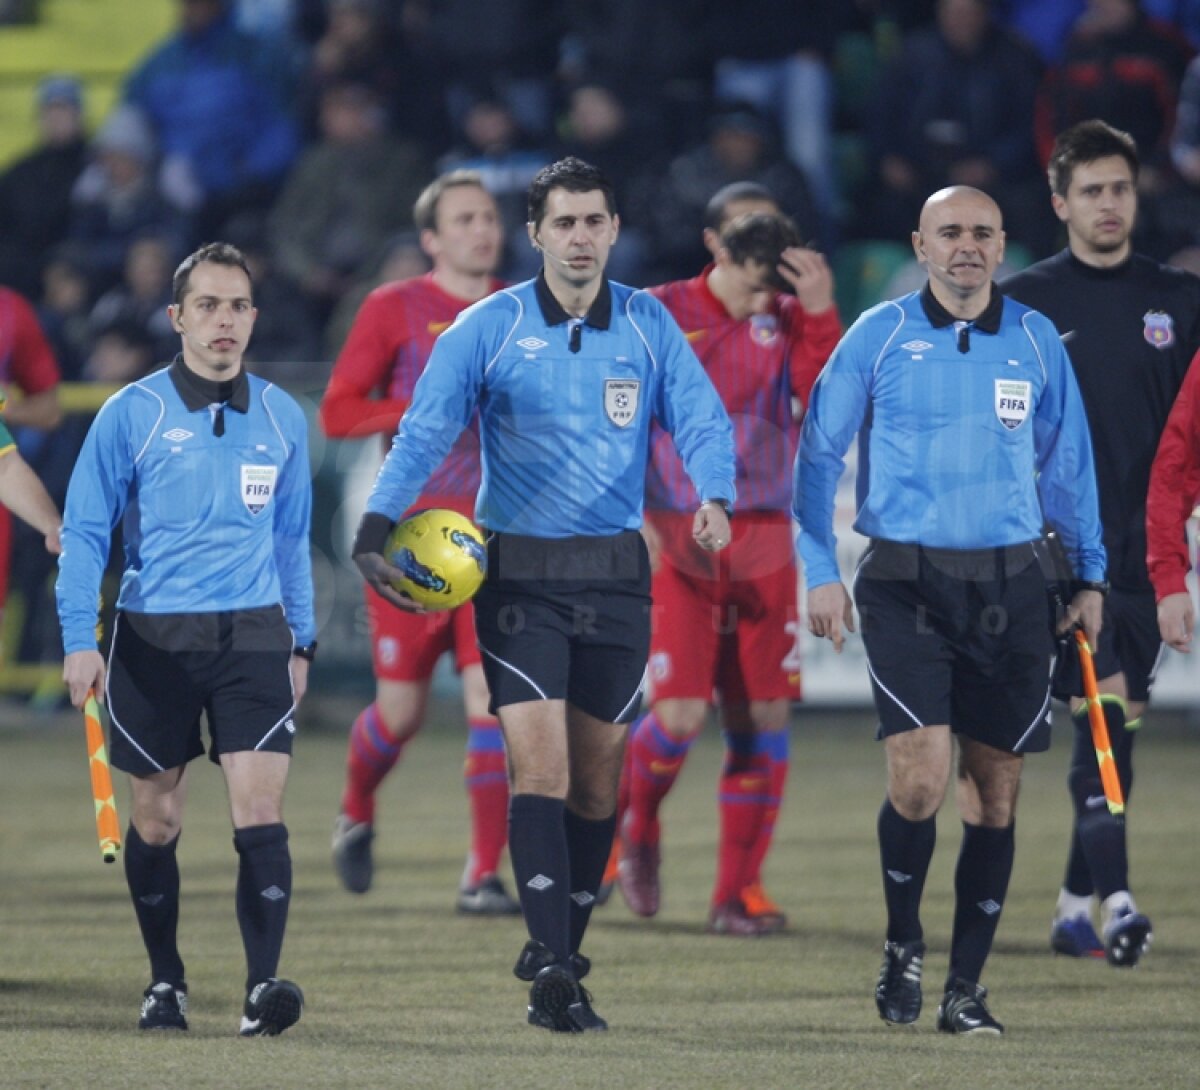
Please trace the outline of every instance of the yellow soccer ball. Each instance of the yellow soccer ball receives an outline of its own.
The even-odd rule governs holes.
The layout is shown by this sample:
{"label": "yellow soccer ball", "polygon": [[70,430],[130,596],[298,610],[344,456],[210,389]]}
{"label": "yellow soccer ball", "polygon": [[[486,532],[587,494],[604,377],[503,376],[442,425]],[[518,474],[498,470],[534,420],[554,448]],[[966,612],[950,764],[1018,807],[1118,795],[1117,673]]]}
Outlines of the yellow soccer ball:
{"label": "yellow soccer ball", "polygon": [[395,589],[431,611],[455,608],[470,600],[482,585],[486,573],[487,555],[482,533],[469,519],[450,509],[433,508],[414,513],[394,527],[385,546],[385,557],[389,564],[403,572],[403,577],[391,583]]}

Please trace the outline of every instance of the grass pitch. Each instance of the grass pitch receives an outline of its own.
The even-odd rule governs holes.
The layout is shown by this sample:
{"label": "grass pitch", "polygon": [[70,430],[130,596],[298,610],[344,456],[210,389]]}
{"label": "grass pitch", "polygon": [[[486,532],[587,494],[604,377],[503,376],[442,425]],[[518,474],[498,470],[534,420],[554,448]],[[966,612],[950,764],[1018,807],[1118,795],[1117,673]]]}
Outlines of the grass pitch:
{"label": "grass pitch", "polygon": [[[703,930],[715,856],[714,784],[721,752],[715,731],[699,744],[665,809],[664,910],[652,923],[633,918],[618,896],[595,914],[585,949],[597,966],[588,982],[612,1032],[580,1038],[548,1034],[524,1025],[525,991],[509,972],[525,937],[521,922],[458,918],[451,909],[466,842],[466,810],[460,775],[463,735],[454,705],[442,704],[380,796],[376,886],[362,898],[343,893],[329,866],[329,830],[341,789],[345,734],[331,723],[349,709],[315,705],[307,708],[286,807],[295,867],[294,904],[281,972],[304,987],[308,1003],[301,1023],[278,1039],[237,1039],[244,967],[233,907],[235,862],[220,772],[197,761],[180,853],[183,882],[181,946],[188,969],[192,1029],[188,1035],[140,1036],[134,1027],[147,969],[119,865],[104,867],[96,846],[81,724],[72,713],[24,727],[0,727],[0,855],[5,869],[0,894],[0,1086],[350,1087],[795,1088],[1174,1088],[1200,1085],[1200,874],[1195,832],[1200,816],[1200,747],[1195,733],[1152,716],[1140,740],[1131,832],[1136,893],[1155,924],[1155,949],[1133,972],[1051,956],[1046,945],[1049,920],[1064,860],[1069,811],[1063,780],[1069,751],[1061,726],[1055,749],[1028,762],[1018,822],[1016,871],[986,979],[1004,1039],[958,1040],[935,1033],[933,1017],[946,964],[958,822],[944,807],[924,911],[928,942],[926,1011],[914,1029],[887,1028],[871,1001],[884,924],[873,828],[883,784],[882,755],[866,719],[803,711],[794,721],[792,777],[767,873],[769,890],[792,915],[789,932],[765,940],[712,937]],[[127,818],[126,788],[118,786],[118,806]]]}

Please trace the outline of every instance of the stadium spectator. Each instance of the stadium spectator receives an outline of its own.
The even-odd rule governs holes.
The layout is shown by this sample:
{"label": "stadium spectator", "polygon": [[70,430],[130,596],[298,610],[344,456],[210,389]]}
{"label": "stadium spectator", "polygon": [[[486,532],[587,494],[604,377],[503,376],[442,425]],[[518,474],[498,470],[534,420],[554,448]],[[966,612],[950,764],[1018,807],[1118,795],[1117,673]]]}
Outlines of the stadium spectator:
{"label": "stadium spectator", "polygon": [[172,205],[193,215],[196,238],[212,238],[220,225],[242,208],[267,206],[274,199],[299,149],[298,128],[292,113],[289,63],[285,54],[271,44],[237,29],[229,0],[177,0],[180,26],[136,67],[124,86],[124,100],[140,108],[148,118],[161,154],[160,185]]}
{"label": "stadium spectator", "polygon": [[269,227],[272,259],[277,268],[299,286],[301,293],[322,327],[342,293],[378,259],[383,244],[395,231],[411,225],[411,205],[430,175],[430,168],[421,149],[388,134],[384,110],[374,90],[359,82],[327,85],[320,97],[320,139],[301,154],[270,214]]}
{"label": "stadium spectator", "polygon": [[94,336],[118,324],[127,327],[136,327],[142,331],[139,340],[149,345],[152,358],[160,363],[170,360],[177,350],[178,336],[172,325],[168,310],[171,300],[171,275],[179,254],[174,241],[151,232],[133,239],[128,247],[124,260],[121,280],[98,298],[92,309],[89,320]]}
{"label": "stadium spectator", "polygon": [[[749,102],[774,119],[782,135],[782,146],[791,162],[804,171],[821,223],[831,225],[836,211],[836,181],[833,165],[833,84],[830,63],[842,0],[744,0],[737,4],[714,4],[708,19],[709,51],[715,59],[714,91],[717,102]],[[832,230],[824,230],[821,239],[828,249],[834,241]]]}
{"label": "stadium spectator", "polygon": [[1053,220],[1047,213],[1033,145],[1031,120],[1041,65],[1032,48],[992,20],[988,0],[938,0],[936,26],[912,32],[877,84],[869,134],[872,182],[864,187],[859,222],[867,237],[906,239],[928,193],[949,184],[986,188],[1001,205],[1010,236],[1038,252],[1047,252],[1053,243]]}
{"label": "stadium spectator", "polygon": [[485,187],[497,203],[505,233],[505,251],[499,272],[506,279],[518,279],[533,275],[537,266],[537,258],[524,243],[526,208],[525,196],[531,180],[551,158],[551,153],[537,144],[522,130],[512,110],[504,100],[497,98],[481,98],[468,106],[463,117],[460,139],[437,163],[440,174],[465,169],[478,173]]}
{"label": "stadium spectator", "polygon": [[43,268],[52,248],[65,237],[71,189],[86,163],[86,137],[84,127],[82,86],[75,76],[57,75],[45,78],[38,85],[35,96],[39,145],[17,160],[0,175],[0,284],[11,286],[33,301],[40,294]]}
{"label": "stadium spectator", "polygon": [[1184,38],[1149,19],[1136,0],[1089,0],[1086,9],[1075,22],[1061,63],[1049,71],[1038,94],[1035,121],[1040,162],[1048,163],[1057,135],[1085,119],[1100,119],[1131,134],[1139,150],[1142,165],[1139,186],[1144,200],[1158,192],[1165,183],[1162,172],[1169,164],[1169,148],[1181,83],[1191,52]]}
{"label": "stadium spectator", "polygon": [[650,237],[647,274],[654,281],[685,279],[710,256],[700,241],[705,209],[712,195],[726,185],[744,181],[758,183],[773,195],[780,209],[796,223],[805,242],[820,236],[820,220],[803,173],[780,153],[773,122],[750,104],[726,104],[711,114],[708,139],[671,160],[649,212],[645,227]]}
{"label": "stadium spectator", "polygon": [[[74,251],[84,259],[92,291],[99,294],[111,288],[121,278],[129,250],[135,239],[153,231],[168,242],[172,267],[190,238],[186,218],[170,206],[159,189],[156,170],[157,156],[153,134],[143,113],[136,107],[120,104],[109,116],[90,143],[91,162],[80,175],[72,191],[68,236]],[[163,306],[168,301],[169,289],[163,288]],[[165,285],[169,280],[169,267],[162,276]]]}
{"label": "stadium spectator", "polygon": [[642,108],[631,112],[627,100],[617,88],[600,79],[588,79],[574,86],[569,91],[560,134],[559,157],[574,155],[598,166],[612,182],[622,214],[621,246],[613,253],[609,268],[612,278],[624,283],[639,285],[643,283],[646,237],[642,225],[647,217],[649,205],[656,199],[657,187],[665,162],[660,150],[662,137],[646,122]]}
{"label": "stadium spectator", "polygon": [[43,271],[43,288],[37,308],[37,318],[49,342],[63,381],[79,381],[83,363],[90,348],[91,331],[88,319],[93,301],[84,261],[68,244],[60,244],[51,251]]}

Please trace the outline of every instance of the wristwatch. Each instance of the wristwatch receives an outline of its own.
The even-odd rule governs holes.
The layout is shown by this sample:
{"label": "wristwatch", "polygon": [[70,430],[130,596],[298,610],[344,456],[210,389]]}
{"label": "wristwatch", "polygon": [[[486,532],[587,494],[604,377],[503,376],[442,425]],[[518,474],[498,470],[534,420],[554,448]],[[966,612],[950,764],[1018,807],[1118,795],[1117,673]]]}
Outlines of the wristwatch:
{"label": "wristwatch", "polygon": [[723,498],[712,498],[702,501],[702,506],[706,504],[711,504],[719,506],[723,509],[727,518],[732,518],[733,512],[732,507],[729,501]]}
{"label": "wristwatch", "polygon": [[1094,591],[1104,596],[1108,595],[1110,588],[1110,582],[1106,579],[1104,580],[1074,580],[1071,585],[1072,595],[1081,591]]}
{"label": "wristwatch", "polygon": [[308,644],[294,647],[292,653],[293,655],[304,659],[311,663],[314,661],[318,644],[315,640]]}

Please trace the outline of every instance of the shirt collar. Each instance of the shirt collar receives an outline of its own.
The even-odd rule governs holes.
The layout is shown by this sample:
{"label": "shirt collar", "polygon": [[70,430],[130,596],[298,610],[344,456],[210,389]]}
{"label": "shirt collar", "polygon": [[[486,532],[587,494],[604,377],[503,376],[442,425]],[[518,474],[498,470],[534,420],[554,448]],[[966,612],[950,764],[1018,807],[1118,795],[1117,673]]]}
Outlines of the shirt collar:
{"label": "shirt collar", "polygon": [[[535,281],[535,294],[545,322],[548,326],[562,324],[573,320],[573,316],[567,313],[556,298],[546,282],[543,271],[539,271]],[[610,328],[612,305],[612,297],[608,280],[604,277],[599,291],[583,320],[585,324],[598,329],[606,330]]]}
{"label": "shirt collar", "polygon": [[[989,301],[983,312],[969,323],[973,328],[989,334],[999,333],[1001,322],[1004,296],[992,283],[990,287],[990,296]],[[928,281],[921,291],[921,305],[931,325],[935,328],[945,328],[963,320],[949,313],[933,294]]]}
{"label": "shirt collar", "polygon": [[[189,412],[193,412],[215,403],[223,403],[233,410],[244,413],[248,411],[250,400],[249,384],[245,369],[241,369],[233,379],[221,382],[206,379],[198,375],[185,365],[181,356],[177,356],[168,369],[171,380]],[[222,387],[229,391],[222,397]]]}

